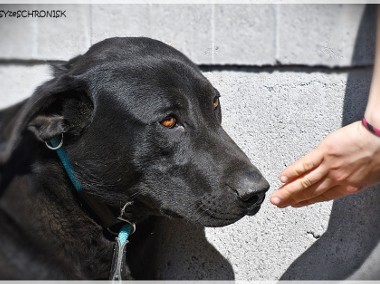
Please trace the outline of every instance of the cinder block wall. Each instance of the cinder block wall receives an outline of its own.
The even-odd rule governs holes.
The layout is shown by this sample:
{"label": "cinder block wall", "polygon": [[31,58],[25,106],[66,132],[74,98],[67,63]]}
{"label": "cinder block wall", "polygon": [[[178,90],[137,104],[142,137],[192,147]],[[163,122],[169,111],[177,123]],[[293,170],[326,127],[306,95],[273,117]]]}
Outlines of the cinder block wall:
{"label": "cinder block wall", "polygon": [[[220,92],[224,127],[271,183],[271,192],[279,188],[278,176],[282,169],[317,145],[322,138],[335,129],[361,118],[365,107],[372,73],[375,31],[374,6],[350,5],[188,5],[2,5],[0,11],[55,9],[66,10],[66,18],[0,18],[0,109],[31,95],[35,87],[50,77],[48,62],[64,60],[85,52],[93,44],[107,37],[120,36],[146,36],[161,40],[179,49],[200,65],[205,74]],[[157,263],[157,277],[167,279],[229,279],[252,280],[301,279],[380,279],[380,189],[374,188],[340,200],[300,209],[277,209],[266,202],[257,216],[244,218],[235,224],[222,228],[201,228],[178,221],[163,221],[161,232],[157,232],[161,239],[161,258]]]}

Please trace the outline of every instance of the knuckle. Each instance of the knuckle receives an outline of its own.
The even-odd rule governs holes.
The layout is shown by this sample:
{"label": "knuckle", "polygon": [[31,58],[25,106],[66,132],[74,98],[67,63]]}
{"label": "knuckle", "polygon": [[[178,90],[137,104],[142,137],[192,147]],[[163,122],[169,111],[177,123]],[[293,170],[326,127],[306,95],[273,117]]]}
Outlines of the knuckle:
{"label": "knuckle", "polygon": [[300,166],[295,166],[293,169],[293,175],[296,176],[300,176],[303,172],[302,168],[298,167]]}
{"label": "knuckle", "polygon": [[300,181],[301,188],[304,189],[310,187],[312,185],[312,181],[309,179],[311,178],[305,177]]}
{"label": "knuckle", "polygon": [[309,157],[307,158],[306,158],[303,166],[305,170],[309,170],[313,168],[314,168],[314,164],[313,160]]}
{"label": "knuckle", "polygon": [[309,171],[315,167],[315,163],[314,162],[311,158],[306,156],[306,157],[297,163],[293,168],[293,173],[295,176],[299,176],[303,174],[304,173]]}
{"label": "knuckle", "polygon": [[332,157],[338,157],[340,152],[338,146],[334,144],[328,144],[330,145],[326,145],[325,149],[327,156]]}

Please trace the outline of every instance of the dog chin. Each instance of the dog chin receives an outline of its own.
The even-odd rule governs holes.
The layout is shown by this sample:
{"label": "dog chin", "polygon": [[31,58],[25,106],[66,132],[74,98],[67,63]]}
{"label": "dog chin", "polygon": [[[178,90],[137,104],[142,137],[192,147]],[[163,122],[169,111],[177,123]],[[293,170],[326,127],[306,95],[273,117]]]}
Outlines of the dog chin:
{"label": "dog chin", "polygon": [[236,217],[235,219],[214,219],[202,220],[203,226],[208,227],[221,227],[233,224],[241,219],[245,216],[253,216],[258,213],[259,209],[260,211],[260,206],[258,206],[253,209],[240,217]]}
{"label": "dog chin", "polygon": [[211,214],[204,215],[200,212],[200,216],[195,215],[188,216],[180,214],[171,210],[165,209],[160,209],[160,215],[169,218],[184,219],[192,223],[206,227],[221,227],[233,224],[245,216],[252,216],[258,213],[261,207],[260,205],[251,208],[245,212],[238,214],[229,215],[225,218],[222,217],[222,215],[214,216]]}
{"label": "dog chin", "polygon": [[205,227],[222,227],[230,225],[238,221],[247,215],[243,213],[240,215],[236,215],[223,217],[219,216],[203,216],[203,218],[201,218],[194,220],[188,220],[191,222],[201,225]]}
{"label": "dog chin", "polygon": [[222,227],[230,225],[236,222],[245,216],[241,216],[243,217],[238,217],[234,219],[211,219],[213,218],[205,219],[201,220],[197,222],[198,224],[203,226],[206,227]]}

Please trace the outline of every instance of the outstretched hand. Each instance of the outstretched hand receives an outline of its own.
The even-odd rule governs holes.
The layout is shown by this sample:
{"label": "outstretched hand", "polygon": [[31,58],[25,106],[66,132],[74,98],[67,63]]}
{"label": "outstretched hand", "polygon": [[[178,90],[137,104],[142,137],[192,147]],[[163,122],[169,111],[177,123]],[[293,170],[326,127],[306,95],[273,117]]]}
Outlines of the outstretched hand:
{"label": "outstretched hand", "polygon": [[380,138],[371,133],[359,122],[355,122],[328,135],[319,145],[319,146],[287,168],[281,173],[280,180],[285,184],[271,196],[271,203],[281,208],[289,206],[300,207],[324,201],[336,199],[356,192],[380,182]]}

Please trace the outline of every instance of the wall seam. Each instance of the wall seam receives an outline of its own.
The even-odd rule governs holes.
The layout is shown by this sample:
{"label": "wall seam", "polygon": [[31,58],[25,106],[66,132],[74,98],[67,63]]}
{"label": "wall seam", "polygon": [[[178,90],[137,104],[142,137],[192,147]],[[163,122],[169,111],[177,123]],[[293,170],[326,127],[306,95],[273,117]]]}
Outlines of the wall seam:
{"label": "wall seam", "polygon": [[[344,66],[333,66],[317,65],[313,66],[309,65],[297,65],[293,64],[285,65],[250,65],[228,64],[198,64],[199,68],[203,71],[229,71],[252,72],[272,72],[276,71],[285,72],[301,72],[310,73],[314,72],[331,73],[344,73],[353,71],[358,70],[372,70],[374,65]],[[0,67],[12,66],[22,66],[27,67],[39,65],[60,64],[67,61],[61,60],[34,60],[12,59],[0,59]]]}

